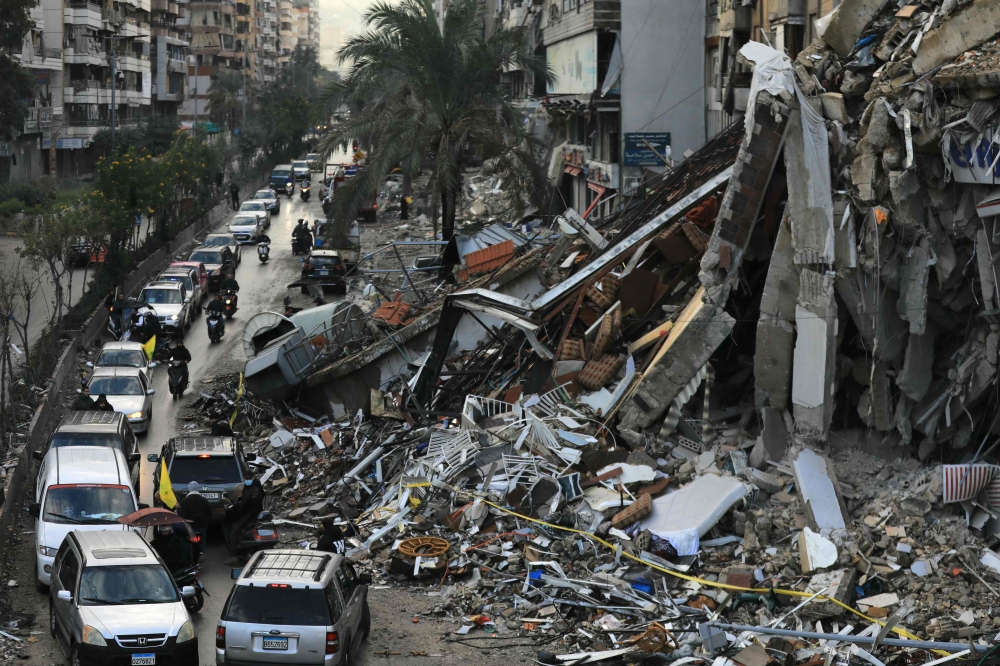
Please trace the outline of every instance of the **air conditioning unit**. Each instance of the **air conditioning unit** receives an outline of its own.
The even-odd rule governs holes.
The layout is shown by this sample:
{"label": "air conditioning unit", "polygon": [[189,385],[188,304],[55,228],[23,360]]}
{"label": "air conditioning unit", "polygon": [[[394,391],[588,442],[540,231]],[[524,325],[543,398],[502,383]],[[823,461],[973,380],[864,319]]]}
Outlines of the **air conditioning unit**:
{"label": "air conditioning unit", "polygon": [[641,181],[641,176],[627,176],[623,178],[623,183],[622,188],[623,194],[628,195],[639,188]]}

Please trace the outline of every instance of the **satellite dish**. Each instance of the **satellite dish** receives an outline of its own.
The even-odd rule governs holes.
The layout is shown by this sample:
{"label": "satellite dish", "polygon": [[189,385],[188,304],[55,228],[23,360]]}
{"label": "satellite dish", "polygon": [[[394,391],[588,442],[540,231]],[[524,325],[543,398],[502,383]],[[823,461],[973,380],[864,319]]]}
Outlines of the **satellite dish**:
{"label": "satellite dish", "polygon": [[273,327],[282,322],[287,322],[291,324],[290,320],[278,313],[268,311],[259,313],[250,318],[245,326],[242,338],[242,342],[245,354],[249,358],[255,356],[255,348],[253,342],[253,338],[258,334],[263,331]]}

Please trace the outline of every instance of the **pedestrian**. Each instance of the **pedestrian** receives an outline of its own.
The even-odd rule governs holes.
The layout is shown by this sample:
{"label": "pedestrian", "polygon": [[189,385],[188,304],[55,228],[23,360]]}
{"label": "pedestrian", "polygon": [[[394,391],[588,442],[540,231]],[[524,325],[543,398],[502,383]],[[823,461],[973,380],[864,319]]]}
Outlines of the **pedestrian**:
{"label": "pedestrian", "polygon": [[256,520],[259,514],[263,511],[264,491],[259,479],[254,478],[245,480],[245,487],[241,496],[226,514],[231,521],[228,543],[230,556],[225,563],[229,565],[240,564],[238,544],[245,529]]}
{"label": "pedestrian", "polygon": [[189,521],[194,532],[199,538],[197,545],[198,556],[203,556],[205,551],[205,544],[207,540],[208,526],[212,516],[212,508],[207,498],[198,491],[199,483],[193,480],[188,483],[188,494],[181,499],[176,513]]}
{"label": "pedestrian", "polygon": [[231,182],[229,190],[231,199],[232,209],[237,211],[239,207],[239,188],[235,181]]}
{"label": "pedestrian", "polygon": [[346,548],[343,533],[340,527],[334,524],[332,518],[325,518],[322,522],[322,528],[320,537],[317,544],[317,550],[336,554],[344,554]]}
{"label": "pedestrian", "polygon": [[401,220],[408,220],[409,214],[409,208],[412,203],[412,197],[408,195],[401,200],[400,217]]}
{"label": "pedestrian", "polygon": [[94,400],[90,395],[89,387],[85,384],[83,384],[79,394],[72,404],[71,409],[77,411],[90,411],[96,409]]}
{"label": "pedestrian", "polygon": [[107,398],[106,394],[100,394],[98,398],[94,403],[93,409],[99,411],[108,411],[112,412],[115,411],[114,407],[110,404]]}

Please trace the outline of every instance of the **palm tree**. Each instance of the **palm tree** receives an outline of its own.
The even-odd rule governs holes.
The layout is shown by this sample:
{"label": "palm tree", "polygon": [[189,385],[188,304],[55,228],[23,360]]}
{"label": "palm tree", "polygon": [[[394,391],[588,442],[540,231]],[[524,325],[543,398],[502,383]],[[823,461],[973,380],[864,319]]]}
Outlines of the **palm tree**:
{"label": "palm tree", "polygon": [[218,75],[213,81],[208,93],[209,102],[208,111],[215,122],[231,127],[235,126],[235,122],[242,107],[242,101],[238,94],[243,85],[241,76],[233,71],[221,70]]}
{"label": "palm tree", "polygon": [[365,170],[342,189],[334,201],[333,216],[340,221],[351,219],[364,202],[370,202],[386,175],[398,165],[407,174],[418,174],[425,158],[433,161],[432,184],[441,201],[443,239],[450,239],[454,233],[457,200],[460,194],[462,168],[473,146],[479,149],[503,181],[508,206],[520,215],[527,198],[538,204],[544,190],[545,176],[538,159],[539,145],[525,130],[523,115],[514,107],[508,90],[501,84],[502,72],[517,68],[529,70],[549,81],[553,79],[543,61],[528,50],[521,31],[503,28],[485,38],[476,15],[476,0],[458,0],[451,5],[440,27],[430,0],[402,0],[396,3],[380,0],[362,18],[369,31],[349,39],[337,54],[340,63],[350,62],[350,70],[345,78],[328,86],[328,97],[334,108],[344,101],[358,110],[320,145],[324,155],[355,138],[368,148]]}

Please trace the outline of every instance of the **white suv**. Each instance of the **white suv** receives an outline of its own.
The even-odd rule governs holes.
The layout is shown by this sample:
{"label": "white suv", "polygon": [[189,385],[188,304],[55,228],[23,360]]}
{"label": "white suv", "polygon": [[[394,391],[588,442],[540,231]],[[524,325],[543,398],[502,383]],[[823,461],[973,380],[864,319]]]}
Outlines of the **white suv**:
{"label": "white suv", "polygon": [[218,624],[216,639],[216,665],[221,666],[232,664],[322,664],[326,666],[352,663],[361,642],[369,636],[371,620],[367,599],[367,587],[371,580],[369,575],[357,573],[351,563],[341,555],[305,550],[267,550],[256,553],[242,570],[234,570],[238,579],[227,600]]}
{"label": "white suv", "polygon": [[193,586],[179,590],[164,564],[140,535],[134,532],[87,532],[73,531],[67,535],[56,555],[49,600],[50,630],[74,665],[95,665],[128,664],[134,666],[198,666],[198,642],[193,624],[183,600],[196,594]]}

